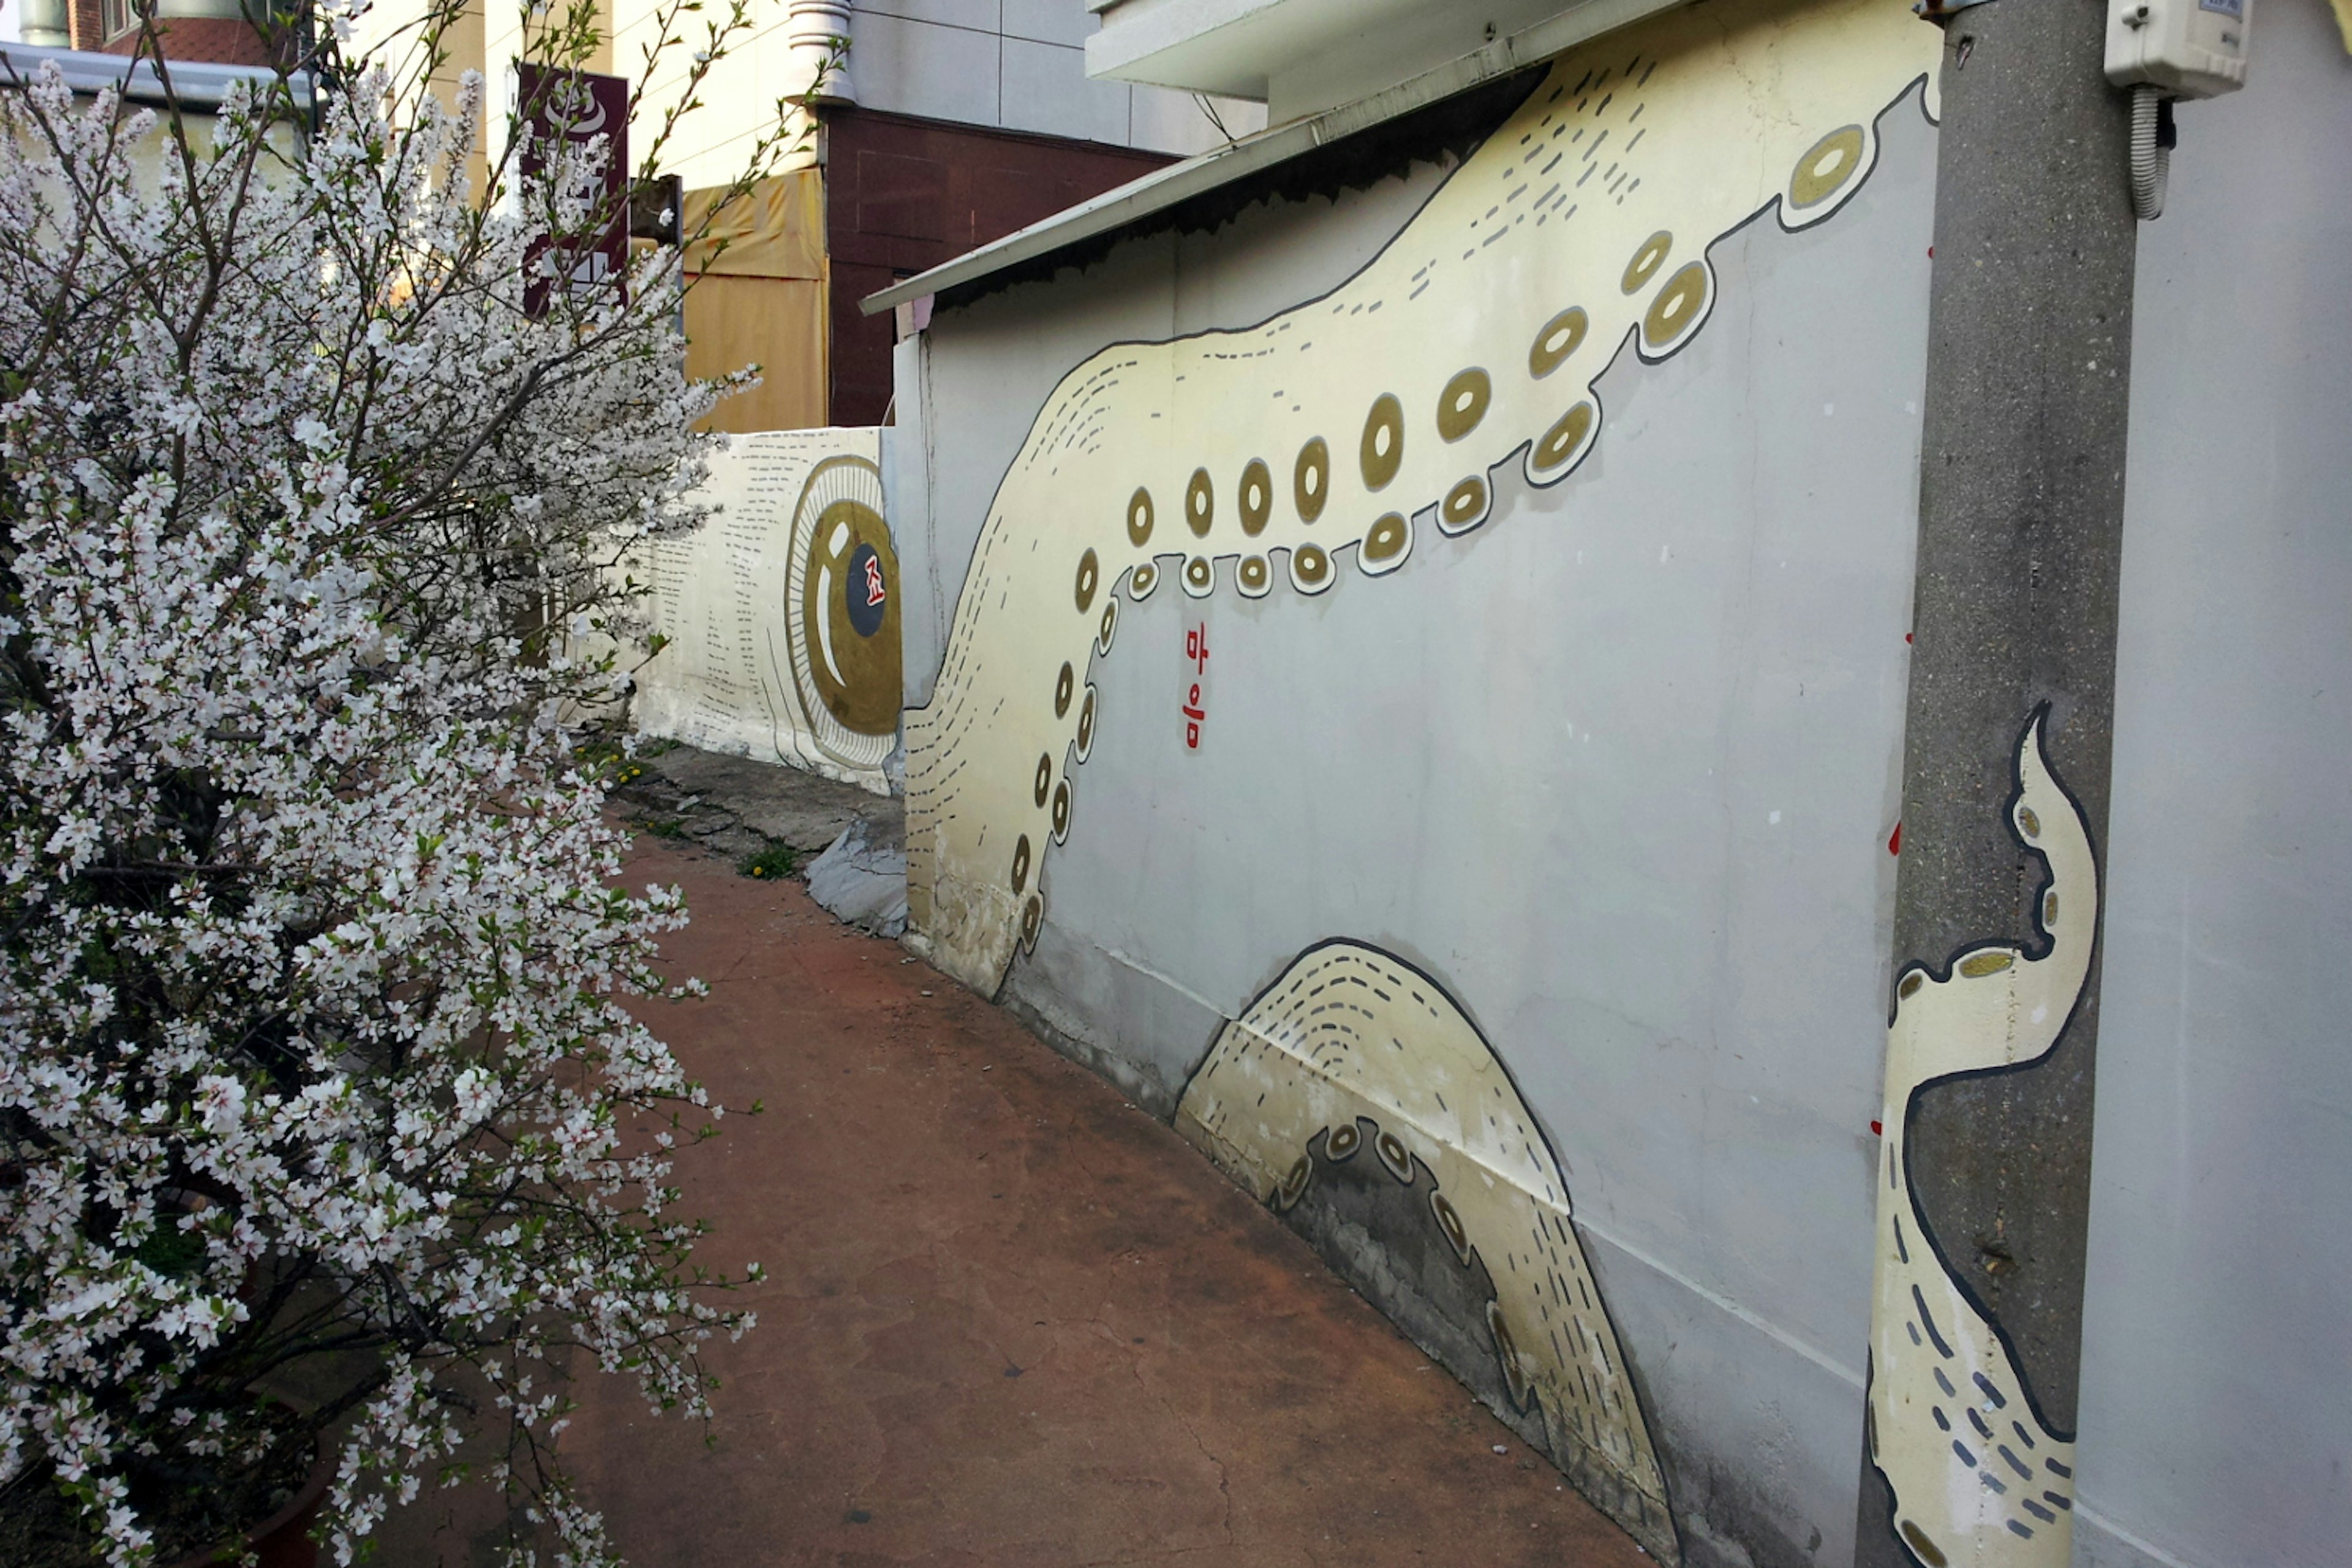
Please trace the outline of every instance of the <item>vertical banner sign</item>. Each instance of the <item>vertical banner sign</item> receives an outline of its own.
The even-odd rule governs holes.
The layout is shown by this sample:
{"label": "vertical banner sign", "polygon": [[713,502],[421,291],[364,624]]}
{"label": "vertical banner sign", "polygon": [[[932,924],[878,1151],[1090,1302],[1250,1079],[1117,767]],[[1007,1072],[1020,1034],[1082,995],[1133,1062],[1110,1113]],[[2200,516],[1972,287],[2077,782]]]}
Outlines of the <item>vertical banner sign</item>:
{"label": "vertical banner sign", "polygon": [[[629,168],[627,125],[629,89],[625,79],[520,62],[517,84],[526,137],[520,165],[527,184],[546,172],[558,142],[587,145],[603,142],[602,192],[583,230],[553,235],[534,243],[527,261],[525,312],[534,319],[545,317],[557,285],[578,304],[585,305],[598,289],[620,287],[627,258],[629,207],[625,195]],[[553,255],[552,277],[541,275],[541,258]]]}

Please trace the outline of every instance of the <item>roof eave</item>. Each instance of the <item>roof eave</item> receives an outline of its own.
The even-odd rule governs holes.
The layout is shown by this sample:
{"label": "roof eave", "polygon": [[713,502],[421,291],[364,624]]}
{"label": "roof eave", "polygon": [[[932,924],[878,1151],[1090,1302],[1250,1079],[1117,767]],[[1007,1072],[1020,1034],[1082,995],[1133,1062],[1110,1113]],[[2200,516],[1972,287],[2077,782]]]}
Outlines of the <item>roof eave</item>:
{"label": "roof eave", "polygon": [[1328,143],[1541,62],[1567,49],[1693,0],[1584,0],[1568,10],[1366,98],[1286,122],[1144,176],[860,300],[859,310],[869,316],[968,284],[1110,232]]}

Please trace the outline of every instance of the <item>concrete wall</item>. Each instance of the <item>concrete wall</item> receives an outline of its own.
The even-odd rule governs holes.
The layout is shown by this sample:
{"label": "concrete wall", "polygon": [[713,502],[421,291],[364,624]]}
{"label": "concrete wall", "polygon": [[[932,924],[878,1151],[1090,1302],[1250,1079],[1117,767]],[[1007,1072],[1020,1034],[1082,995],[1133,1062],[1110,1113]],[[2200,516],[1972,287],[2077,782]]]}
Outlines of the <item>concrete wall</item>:
{"label": "concrete wall", "polygon": [[[1227,452],[1263,443],[1288,494],[1281,407],[1227,422],[1284,322],[1366,347],[1341,376],[1356,406],[1426,359],[1508,367],[1531,303],[1585,263],[1491,268],[1453,347],[1428,348],[1411,323],[1361,325],[1382,260],[1416,242],[1453,182],[1429,163],[1365,191],[1255,207],[1219,231],[1129,241],[1087,268],[945,310],[898,355],[901,426],[887,458],[906,584],[909,763],[984,754],[945,718],[968,698],[989,604],[1066,618],[1076,563],[1078,736],[1022,715],[1060,655],[1005,685],[993,721],[1024,734],[1054,824],[1032,826],[1025,786],[967,863],[991,876],[1024,828],[1013,900],[957,889],[957,829],[925,826],[927,784],[909,786],[919,942],[1192,1135],[1641,1533],[1640,1450],[1654,1449],[1687,1563],[1844,1563],[1852,1547],[1892,889],[1935,144],[1914,100],[1880,119],[1870,179],[1829,220],[1794,233],[1769,217],[1713,232],[1709,312],[1685,347],[1651,354],[1644,327],[1605,341],[1590,455],[1549,488],[1483,433],[1459,467],[1490,488],[1485,521],[1454,537],[1407,496],[1409,554],[1372,577],[1363,516],[1339,524],[1330,592],[1297,592],[1276,546],[1270,593],[1240,590],[1254,544],[1232,534]],[[2340,287],[2352,226],[2352,64],[2318,0],[2280,0],[2262,15],[2247,91],[2183,110],[2169,213],[2142,232],[2113,816],[2106,854],[2102,1068],[2073,1551],[2078,1568],[2336,1564],[2352,1539],[2352,1268],[2346,953],[2351,924],[2351,464],[2352,312]],[[1383,1217],[1337,1134],[1405,1128],[1400,1190],[1463,1194],[1457,1139],[1360,1047],[1391,1030],[1397,1051],[1494,1089],[1535,1130],[1572,1205],[1574,1251],[1603,1300],[1641,1415],[1625,1464],[1580,1461],[1445,1325],[1444,1257]],[[1296,995],[1334,963],[1389,989],[1322,1068]],[[1195,450],[1225,509],[1202,545],[1178,527]],[[1159,532],[1132,554],[1118,524],[1139,479],[1157,499]],[[2060,1527],[2002,1562],[2063,1560]],[[1354,466],[1356,428],[1332,424],[1334,471]],[[1177,591],[1195,554],[1209,565],[1204,597]],[[997,948],[974,934],[1037,910]]]}
{"label": "concrete wall", "polygon": [[[1003,1000],[1164,1115],[1288,1216],[1659,1553],[1703,1564],[1842,1563],[1852,1552],[1892,876],[1935,149],[1915,80],[1935,51],[1890,36],[1868,106],[1797,119],[1791,160],[1839,124],[1874,124],[1870,175],[1817,226],[1769,193],[1690,237],[1659,279],[1703,247],[1711,281],[1704,326],[1677,330],[1612,238],[1490,268],[1474,233],[1447,347],[1424,351],[1412,320],[1362,319],[1398,257],[1485,209],[1430,163],[1363,192],[1259,206],[1217,232],[1139,239],[1084,270],[944,310],[903,348],[891,498],[907,571],[910,854],[920,931],[951,969],[996,988],[955,898],[953,827],[925,827],[927,803],[992,763],[949,724],[1001,602],[1031,621],[1067,616],[1079,542],[1095,540],[1117,625],[1073,659],[1089,722],[1073,742],[1048,720],[1025,753],[1066,828],[986,827],[975,865],[1017,851],[1043,901],[1001,971]],[[1252,597],[1227,447],[1262,441],[1286,503],[1294,441],[1223,421],[1264,337],[1291,325],[1354,355],[1331,370],[1333,472],[1354,468],[1364,405],[1389,378],[1490,365],[1498,405],[1528,376],[1528,334],[1575,291],[1597,313],[1622,311],[1535,401],[1549,420],[1590,387],[1602,423],[1581,466],[1539,489],[1527,471],[1545,425],[1498,413],[1449,460],[1491,487],[1485,523],[1452,538],[1423,511],[1402,564],[1360,568],[1370,512],[1335,484],[1334,521],[1266,542],[1332,546],[1329,592],[1297,591],[1276,548],[1270,593]],[[1402,1131],[1412,1191],[1481,1192],[1431,1099],[1488,1079],[1538,1133],[1523,1145],[1564,1187],[1549,1272],[1596,1284],[1637,1415],[1622,1432],[1562,1436],[1542,1380],[1556,1372],[1520,1329],[1498,1384],[1484,1324],[1454,1335],[1409,1223],[1284,1197],[1290,1154],[1312,1194],[1341,1191],[1337,1127]],[[1448,1067],[1317,1076],[1277,1045],[1268,1100],[1203,1097],[1282,1034],[1286,988],[1337,952],[1368,973],[1434,988],[1425,1019],[1395,1022],[1400,1052]],[[1136,475],[1162,472],[1149,562],[1162,580],[1140,591],[1120,524]],[[1503,1313],[1525,1248],[1497,1217],[1476,1242]],[[1054,685],[1050,658],[980,706],[1001,734]],[[1225,509],[1201,547],[1181,525],[1196,445]],[[1153,402],[1069,413],[1106,374],[1147,386]],[[1653,181],[1673,177],[1664,107],[1647,124]],[[1184,550],[1202,550],[1214,581],[1203,598],[1181,590]],[[1131,461],[1090,489],[1083,464],[1126,441]],[[1254,1131],[1281,1103],[1305,1152]],[[1117,367],[1179,338],[1169,374]],[[1410,512],[1449,494],[1441,485],[1393,502]],[[1415,422],[1407,455],[1441,446]],[[1032,558],[1051,591],[1024,599]]]}
{"label": "concrete wall", "polygon": [[2345,1024],[2352,1010],[2352,300],[2344,289],[2352,238],[2352,60],[2319,0],[2275,0],[2258,14],[2247,89],[2231,99],[2182,108],[2167,214],[2141,230],[2100,1062],[2082,1385],[2077,1563],[2085,1568],[2317,1568],[2352,1559],[2352,1061]]}

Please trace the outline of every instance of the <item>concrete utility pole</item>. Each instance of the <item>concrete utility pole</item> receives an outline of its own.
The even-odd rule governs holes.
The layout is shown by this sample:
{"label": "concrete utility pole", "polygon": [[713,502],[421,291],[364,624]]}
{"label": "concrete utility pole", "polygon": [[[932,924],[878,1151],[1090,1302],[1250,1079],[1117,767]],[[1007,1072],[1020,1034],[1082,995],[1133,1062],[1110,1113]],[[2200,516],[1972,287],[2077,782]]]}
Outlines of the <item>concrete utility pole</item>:
{"label": "concrete utility pole", "polygon": [[[1993,0],[1951,15],[1946,26],[1915,611],[1894,952],[1897,971],[1916,961],[1940,977],[1959,950],[1998,942],[2036,948],[2044,864],[2012,832],[2011,809],[2021,732],[2042,703],[2049,763],[2080,805],[2102,868],[2108,802],[2136,228],[2127,184],[2128,100],[2103,79],[2103,0]],[[2075,1426],[2099,972],[2094,956],[2079,1005],[2049,1053],[2032,1067],[1927,1081],[1903,1108],[1905,1195],[1877,1183],[1880,1204],[1898,1203],[1911,1247],[1931,1239],[1937,1263],[2006,1342],[2046,1437],[2035,1453],[2001,1421],[2000,1439],[2031,1460],[2048,1459]],[[2009,1476],[2003,1506],[2048,1498],[1938,1543],[1918,1528],[1898,1534],[1890,1468],[1874,1462],[1864,1437],[1856,1568],[2065,1563],[2072,1484],[2055,1468],[2029,1485]],[[1938,1454],[1974,1443],[2000,1488],[1994,1446],[1969,1435],[1965,1374],[1951,1432],[1924,1432]],[[1899,1345],[1904,1325],[1889,1321],[1882,1290],[1873,1342]],[[1954,1496],[1971,1496],[1977,1475],[1960,1473]],[[1942,1414],[1911,1405],[1907,1420]]]}

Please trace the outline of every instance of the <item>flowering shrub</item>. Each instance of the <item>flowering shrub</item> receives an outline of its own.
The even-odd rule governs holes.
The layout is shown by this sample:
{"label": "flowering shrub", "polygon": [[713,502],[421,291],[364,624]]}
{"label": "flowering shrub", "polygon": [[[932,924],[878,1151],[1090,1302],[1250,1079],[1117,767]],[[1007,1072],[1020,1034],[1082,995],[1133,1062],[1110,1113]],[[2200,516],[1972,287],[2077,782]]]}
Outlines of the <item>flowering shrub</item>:
{"label": "flowering shrub", "polygon": [[[568,1363],[630,1373],[656,1407],[709,1413],[698,1345],[751,1322],[715,1305],[667,1184],[674,1141],[707,1133],[719,1114],[625,1004],[677,991],[656,969],[656,939],[687,918],[675,890],[614,891],[624,841],[600,815],[611,763],[582,764],[577,727],[626,685],[608,655],[629,631],[631,589],[615,565],[643,536],[692,524],[699,447],[689,427],[718,394],[683,377],[675,250],[639,258],[627,283],[527,316],[522,293],[545,237],[597,223],[594,158],[569,152],[532,180],[495,161],[485,201],[466,182],[482,91],[469,76],[446,109],[423,91],[456,5],[436,12],[404,71],[341,57],[331,15],[310,63],[331,83],[307,138],[289,133],[289,86],[231,97],[208,132],[100,97],[77,101],[53,73],[0,89],[0,1508],[60,1497],[109,1563],[142,1563],[214,1542],[158,1540],[159,1499],[332,1436],[338,1447],[327,1529],[338,1560],[487,1426],[492,1470],[569,1564],[610,1561],[601,1527],[555,1462]],[[328,1391],[259,1441],[247,1416],[293,1373]],[[741,5],[697,53],[714,59]]]}

